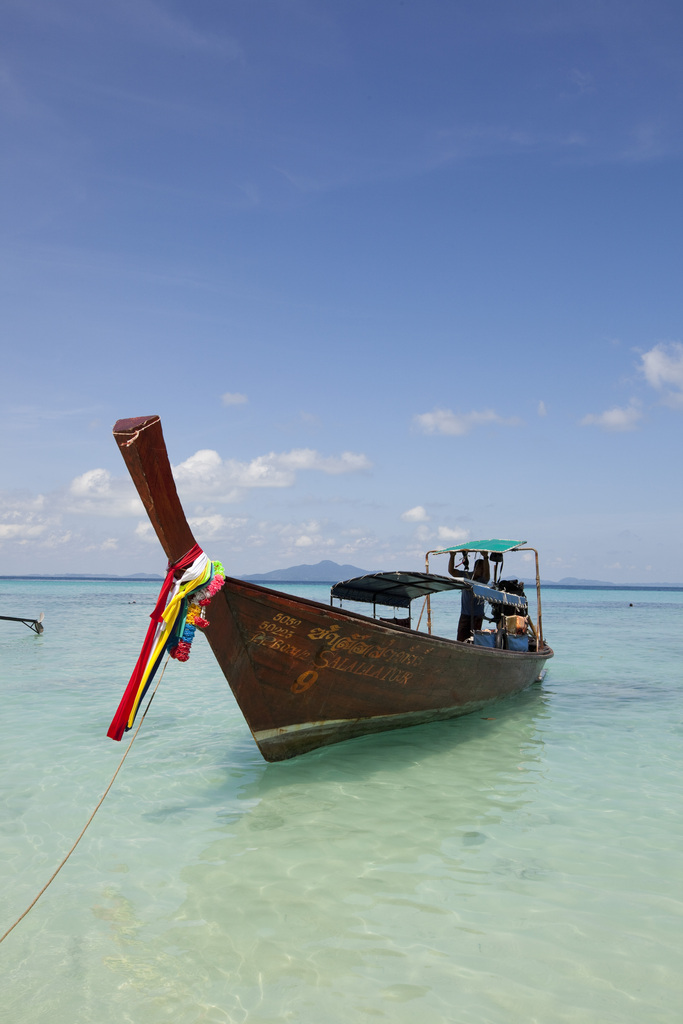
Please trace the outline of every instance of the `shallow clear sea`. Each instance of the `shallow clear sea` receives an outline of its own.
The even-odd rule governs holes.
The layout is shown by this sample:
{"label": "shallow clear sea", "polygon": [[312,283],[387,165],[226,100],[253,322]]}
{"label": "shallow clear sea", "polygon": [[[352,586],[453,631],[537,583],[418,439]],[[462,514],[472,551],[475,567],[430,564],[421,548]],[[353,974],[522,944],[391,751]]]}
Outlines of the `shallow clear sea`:
{"label": "shallow clear sea", "polygon": [[[122,772],[75,853],[37,905],[0,947],[1,1024],[180,1024],[368,1022],[451,1024],[680,1022],[683,1012],[683,804],[681,793],[683,726],[683,593],[662,591],[551,591],[544,591],[544,628],[555,655],[545,680],[523,694],[467,718],[354,740],[279,764],[264,763],[203,638],[197,638],[188,664],[171,663]],[[0,622],[2,725],[0,792],[0,935],[14,921],[46,881],[81,829],[124,752],[104,735],[137,656],[158,586],[148,583],[0,581],[0,614],[46,615],[40,638],[19,624]],[[458,606],[444,594],[438,626],[453,627]],[[326,601],[327,587],[287,588]]]}

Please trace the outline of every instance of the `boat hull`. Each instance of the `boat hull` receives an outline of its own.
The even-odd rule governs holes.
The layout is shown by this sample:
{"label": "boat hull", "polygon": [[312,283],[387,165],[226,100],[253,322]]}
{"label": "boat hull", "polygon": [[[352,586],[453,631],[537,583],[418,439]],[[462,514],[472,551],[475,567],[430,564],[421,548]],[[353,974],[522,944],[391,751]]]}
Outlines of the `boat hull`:
{"label": "boat hull", "polygon": [[503,697],[521,691],[539,679],[552,652],[548,647],[539,653],[523,653],[480,648],[408,629],[238,580],[228,578],[224,588],[211,605],[212,623],[206,634],[264,759],[270,761],[285,760],[316,748],[361,735],[437,721],[471,713]]}
{"label": "boat hull", "polygon": [[[223,588],[211,601],[207,638],[263,756],[268,761],[282,760],[356,736],[468,714],[495,700],[523,690],[541,677],[552,651],[544,646],[539,653],[521,653],[483,648],[422,633],[228,577]],[[171,564],[177,563],[196,543],[179,500],[158,415],[118,420],[113,434],[155,531]]]}

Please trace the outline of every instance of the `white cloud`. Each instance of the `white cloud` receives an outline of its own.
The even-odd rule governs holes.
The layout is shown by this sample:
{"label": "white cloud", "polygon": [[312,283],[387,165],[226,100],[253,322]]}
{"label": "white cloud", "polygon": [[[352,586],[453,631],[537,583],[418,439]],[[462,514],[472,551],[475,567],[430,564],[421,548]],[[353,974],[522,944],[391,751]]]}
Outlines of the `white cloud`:
{"label": "white cloud", "polygon": [[246,395],[239,393],[234,393],[226,392],[221,397],[222,404],[226,406],[240,405],[248,403],[248,399]]}
{"label": "white cloud", "polygon": [[462,436],[468,434],[473,428],[489,424],[496,424],[514,426],[520,422],[517,418],[503,418],[492,410],[474,411],[467,413],[455,413],[450,410],[436,408],[432,412],[416,415],[414,421],[420,431],[426,434],[438,434],[456,436]]}
{"label": "white cloud", "polygon": [[[224,538],[230,536],[232,541],[233,537],[248,524],[249,520],[245,517],[226,517],[217,513],[208,513],[189,516],[188,522],[193,532],[201,544],[217,537]],[[136,525],[135,534],[140,541],[158,544],[157,538],[151,525],[148,521],[141,521]]]}
{"label": "white cloud", "polygon": [[[279,560],[295,557],[303,549],[329,556],[328,552],[334,551],[338,557],[349,548],[349,543],[340,545],[334,537],[330,535],[330,524],[326,521],[313,520],[283,523],[262,521],[252,526],[249,534],[245,538],[245,547],[252,549],[274,544]],[[235,541],[231,537],[231,545]]]}
{"label": "white cloud", "polygon": [[628,133],[629,144],[620,155],[622,160],[637,162],[648,161],[661,158],[667,151],[669,143],[664,125],[659,118],[655,117],[654,119],[646,119],[634,125]]}
{"label": "white cloud", "polygon": [[572,83],[576,88],[576,94],[582,96],[595,92],[593,76],[589,72],[585,72],[578,69],[574,69],[570,72],[569,77]]}
{"label": "white cloud", "polygon": [[628,407],[623,408],[615,407],[599,414],[587,414],[579,423],[583,426],[597,426],[610,432],[623,432],[635,429],[643,415],[638,400],[632,399]]}
{"label": "white cloud", "polygon": [[324,457],[312,449],[295,449],[290,452],[277,455],[275,453],[262,457],[265,460],[273,460],[284,467],[294,470],[317,470],[332,475],[337,475],[349,472],[356,472],[369,469],[372,465],[365,455],[349,452],[344,452],[339,456]]}
{"label": "white cloud", "polygon": [[230,60],[243,60],[243,50],[234,38],[217,32],[203,31],[194,27],[189,20],[170,12],[165,5],[154,0],[136,0],[112,6],[111,14],[122,19],[136,37],[142,36],[156,45],[189,52],[197,52]]}
{"label": "white cloud", "polygon": [[173,467],[174,478],[179,490],[186,496],[195,494],[199,496],[214,497],[218,496],[224,501],[234,501],[238,499],[239,492],[230,470],[235,463],[224,463],[219,454],[212,449],[201,449],[177,466]]}
{"label": "white cloud", "polygon": [[188,518],[188,523],[195,534],[204,540],[213,538],[224,534],[228,525],[228,521],[221,514],[212,514],[214,515],[197,516]]}
{"label": "white cloud", "polygon": [[[64,488],[49,495],[0,494],[0,543],[4,547],[28,544],[35,548],[62,546],[71,540],[76,554],[99,551],[110,557],[123,550],[124,540],[111,535],[112,526],[87,524],[87,517],[93,516],[100,520],[132,517],[138,521],[145,511],[129,477],[116,477],[108,469],[97,467],[78,475]],[[215,538],[229,538],[232,551],[242,549],[247,542],[248,519],[222,516],[210,503],[218,501],[235,501],[252,488],[292,487],[301,471],[314,470],[331,476],[367,470],[372,465],[366,455],[350,452],[328,457],[312,449],[298,449],[259,456],[249,462],[224,461],[217,452],[206,449],[196,453],[177,468],[176,477],[182,497],[203,501],[201,507],[188,508],[190,525],[203,545],[213,542]],[[307,537],[313,545],[330,548],[335,541],[321,535],[312,524],[298,524],[282,537],[289,548],[307,546]],[[159,542],[147,519],[134,523],[136,541],[156,546]],[[73,516],[86,521],[72,534]],[[271,543],[273,532],[264,535],[263,543]]]}
{"label": "white cloud", "polygon": [[321,422],[320,419],[317,415],[309,413],[305,411],[301,411],[299,414],[299,418],[300,422],[306,425],[311,426],[319,426]]}
{"label": "white cloud", "polygon": [[158,540],[150,522],[146,521],[141,521],[136,525],[135,534],[138,539],[146,542],[158,544]]}
{"label": "white cloud", "polygon": [[21,540],[32,539],[41,536],[47,530],[47,523],[38,523],[27,521],[28,522],[0,523],[0,541],[5,540]]}
{"label": "white cloud", "polygon": [[238,500],[244,489],[263,487],[290,487],[295,484],[297,472],[315,470],[331,475],[336,475],[369,469],[372,465],[365,455],[345,451],[339,456],[325,457],[313,449],[294,449],[289,452],[275,453],[256,457],[249,462],[242,462],[233,459],[223,460],[216,451],[204,448],[174,468],[176,483],[185,496],[195,495],[230,502]]}
{"label": "white cloud", "polygon": [[126,516],[138,516],[142,509],[142,504],[128,478],[114,478],[108,470],[97,468],[86,472],[73,480],[69,486],[66,505],[68,511],[82,514],[87,513],[98,515],[119,517]]}
{"label": "white cloud", "polygon": [[71,532],[63,530],[60,516],[43,514],[33,509],[42,507],[44,502],[43,495],[36,499],[23,499],[0,494],[0,545],[6,542],[22,546],[30,545],[31,549],[38,548],[52,548],[68,542],[72,536]]}
{"label": "white cloud", "polygon": [[402,521],[415,523],[420,522],[426,522],[429,518],[423,506],[418,505],[402,513],[400,517]]}
{"label": "white cloud", "polygon": [[438,540],[444,543],[455,543],[463,542],[468,539],[469,531],[461,528],[455,528],[440,526],[438,528]]}
{"label": "white cloud", "polygon": [[[62,533],[51,533],[43,540],[39,546],[46,548],[54,548],[60,545],[66,544],[70,542],[73,536],[71,531],[68,530]],[[23,540],[19,543],[26,544],[27,540]]]}
{"label": "white cloud", "polygon": [[338,545],[336,549],[339,557],[350,558],[354,558],[358,555],[364,556],[369,548],[375,551],[382,548],[383,544],[377,538],[373,533],[360,535],[354,541],[343,542]]}
{"label": "white cloud", "polygon": [[683,345],[679,341],[670,343],[659,343],[641,356],[642,364],[640,368],[648,383],[654,388],[664,392],[664,400],[669,404],[676,407],[683,407]]}
{"label": "white cloud", "polygon": [[48,514],[45,495],[30,496],[24,493],[0,493],[0,543],[6,541],[23,544],[29,541],[43,545],[47,544],[52,532],[60,526],[60,516]]}
{"label": "white cloud", "polygon": [[40,494],[35,496],[22,492],[0,492],[0,509],[5,517],[10,515],[21,516],[32,514],[42,511],[46,505],[46,499],[44,495]]}
{"label": "white cloud", "polygon": [[545,402],[541,400],[538,404],[538,415],[541,417],[545,417],[547,414],[547,410]]}

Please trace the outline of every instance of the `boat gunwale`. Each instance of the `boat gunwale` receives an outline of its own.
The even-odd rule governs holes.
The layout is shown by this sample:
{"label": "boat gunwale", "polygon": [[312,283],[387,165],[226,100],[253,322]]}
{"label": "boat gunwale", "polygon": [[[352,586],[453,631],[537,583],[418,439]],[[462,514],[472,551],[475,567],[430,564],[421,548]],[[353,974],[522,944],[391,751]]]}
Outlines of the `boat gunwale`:
{"label": "boat gunwale", "polygon": [[541,651],[518,651],[503,649],[482,647],[436,634],[425,633],[399,624],[377,619],[352,610],[325,604],[312,599],[273,589],[263,585],[234,577],[226,576],[224,593],[227,601],[231,585],[235,584],[248,590],[262,594],[269,598],[273,594],[278,600],[300,603],[332,615],[338,615],[370,624],[374,629],[392,631],[417,638],[421,641],[453,645],[459,650],[476,652],[476,656],[496,657],[513,655],[542,660],[552,657],[555,652],[545,644]]}

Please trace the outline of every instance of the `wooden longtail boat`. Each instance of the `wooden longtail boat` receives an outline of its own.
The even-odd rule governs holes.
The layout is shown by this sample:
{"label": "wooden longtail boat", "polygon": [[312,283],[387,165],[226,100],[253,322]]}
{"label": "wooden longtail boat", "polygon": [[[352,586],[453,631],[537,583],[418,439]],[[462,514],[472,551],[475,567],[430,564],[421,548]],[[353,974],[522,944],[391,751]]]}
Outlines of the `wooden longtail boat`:
{"label": "wooden longtail boat", "polygon": [[[260,750],[267,762],[287,759],[319,747],[365,734],[447,719],[476,711],[493,701],[520,691],[541,678],[552,651],[543,641],[540,611],[540,582],[537,553],[538,620],[525,644],[529,650],[506,649],[506,615],[526,612],[526,597],[506,591],[504,580],[487,587],[463,577],[459,579],[429,573],[429,551],[425,573],[379,573],[335,585],[331,596],[408,610],[413,599],[423,597],[428,607],[428,632],[421,632],[395,620],[383,620],[227,577],[223,589],[212,599],[206,636]],[[196,545],[178,497],[158,416],[118,420],[113,433],[169,563],[176,563]],[[481,634],[473,644],[431,635],[430,594],[449,589],[469,590],[492,604],[498,625],[495,636]],[[486,541],[456,549],[461,552],[490,550],[493,560],[501,550],[521,550],[524,542]]]}

